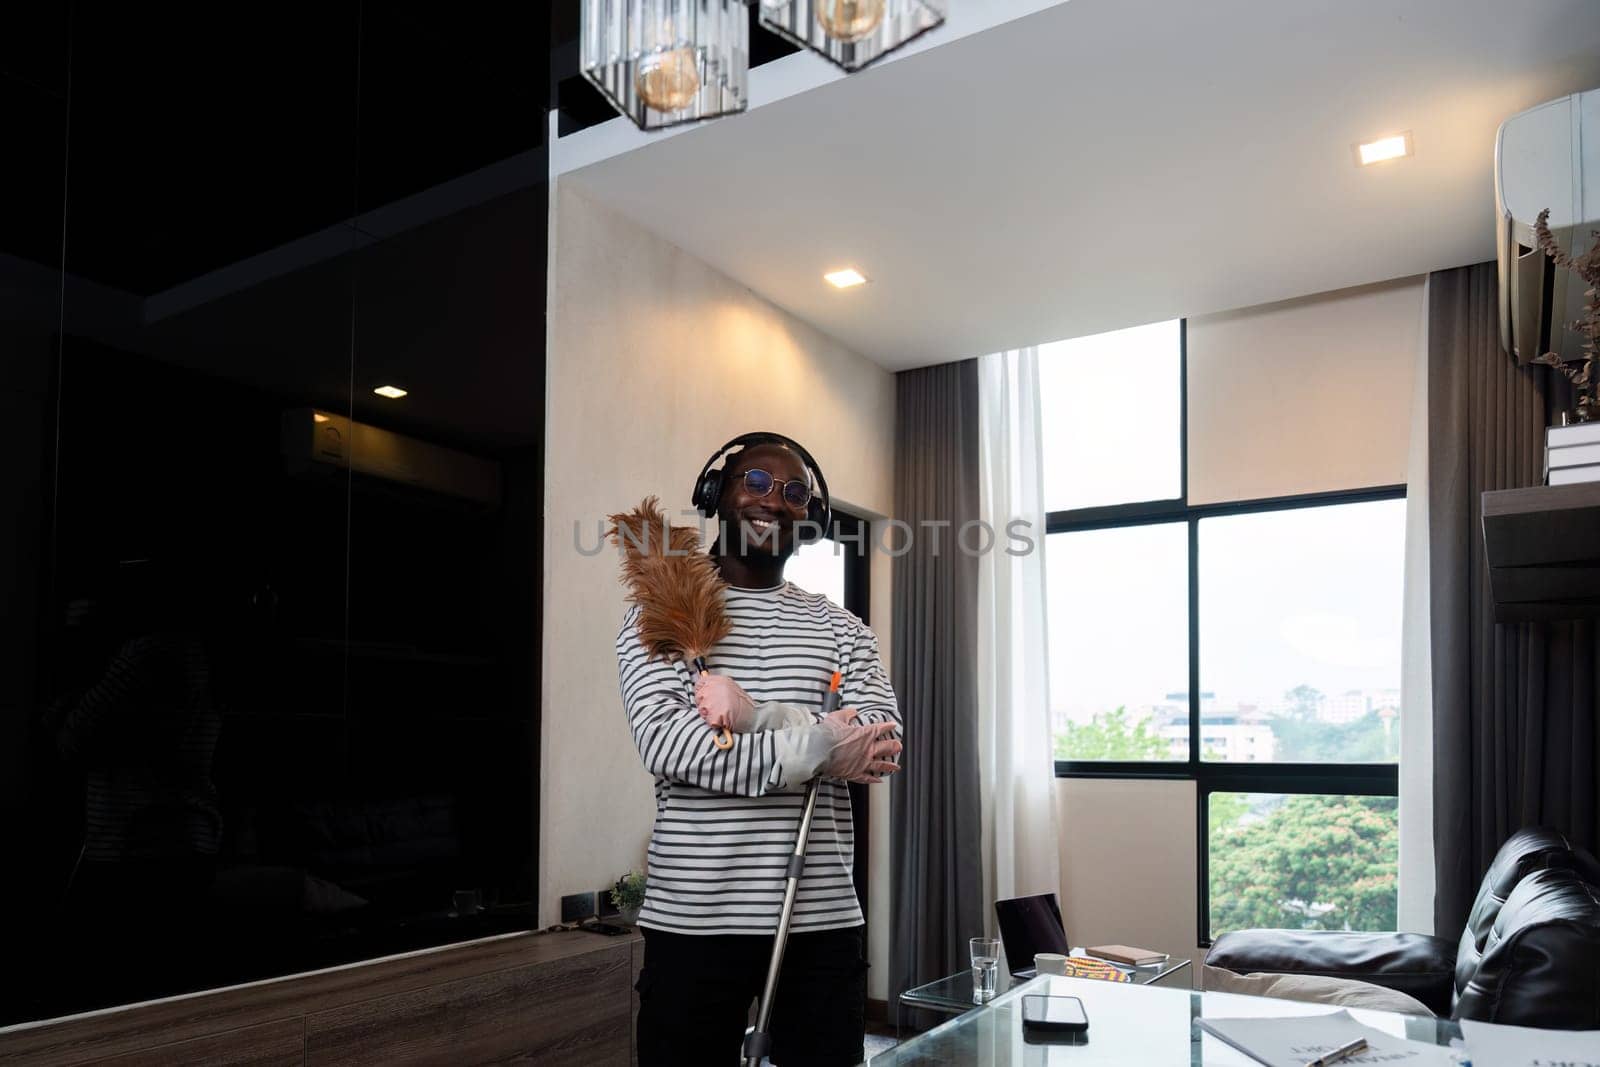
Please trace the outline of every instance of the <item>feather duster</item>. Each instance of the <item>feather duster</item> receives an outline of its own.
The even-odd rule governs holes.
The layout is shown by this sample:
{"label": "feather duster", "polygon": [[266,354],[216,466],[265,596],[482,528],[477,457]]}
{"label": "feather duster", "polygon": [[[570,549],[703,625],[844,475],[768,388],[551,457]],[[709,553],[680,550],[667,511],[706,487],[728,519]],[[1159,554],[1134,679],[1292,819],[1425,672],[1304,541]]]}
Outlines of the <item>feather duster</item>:
{"label": "feather duster", "polygon": [[[628,600],[638,607],[637,629],[649,659],[676,659],[691,663],[697,672],[706,673],[705,656],[732,629],[724,601],[725,586],[712,560],[702,552],[699,533],[691,527],[671,527],[653,495],[631,511],[609,516],[608,536],[622,551],[621,578],[629,591]],[[724,728],[717,740],[719,748],[731,747],[731,736]]]}

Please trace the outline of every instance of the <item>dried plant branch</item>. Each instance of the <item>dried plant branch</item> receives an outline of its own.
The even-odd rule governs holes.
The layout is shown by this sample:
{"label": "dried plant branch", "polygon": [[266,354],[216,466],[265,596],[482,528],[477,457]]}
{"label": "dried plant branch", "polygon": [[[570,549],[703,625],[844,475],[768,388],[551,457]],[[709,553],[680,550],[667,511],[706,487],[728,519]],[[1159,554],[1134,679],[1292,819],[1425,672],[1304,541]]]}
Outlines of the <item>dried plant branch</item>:
{"label": "dried plant branch", "polygon": [[1577,418],[1582,423],[1600,417],[1600,398],[1594,364],[1600,353],[1600,231],[1591,232],[1593,242],[1587,252],[1575,258],[1564,251],[1548,227],[1549,208],[1538,214],[1534,227],[1538,247],[1556,266],[1574,273],[1586,284],[1584,311],[1569,327],[1584,338],[1580,355],[1564,359],[1556,352],[1545,352],[1531,361],[1556,368],[1572,383],[1576,396]]}

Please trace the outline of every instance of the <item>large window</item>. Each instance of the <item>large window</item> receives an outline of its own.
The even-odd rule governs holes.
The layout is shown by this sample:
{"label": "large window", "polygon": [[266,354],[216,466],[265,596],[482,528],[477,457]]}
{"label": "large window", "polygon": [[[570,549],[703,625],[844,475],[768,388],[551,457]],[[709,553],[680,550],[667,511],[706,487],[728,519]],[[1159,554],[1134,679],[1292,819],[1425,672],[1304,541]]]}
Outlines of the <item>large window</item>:
{"label": "large window", "polygon": [[1178,498],[1181,494],[1181,323],[1170,321],[1046,345],[1040,348],[1040,387],[1050,406],[1043,430],[1043,489],[1046,509],[1055,511]]}
{"label": "large window", "polygon": [[1163,523],[1060,533],[1049,538],[1047,570],[1052,712],[1056,759],[1095,760],[1187,760],[1189,740],[1187,698],[1188,673],[1187,526],[1181,522]]}
{"label": "large window", "polygon": [[[1057,773],[1064,776],[1189,778],[1198,784],[1198,915],[1203,939],[1248,925],[1330,929],[1392,929],[1395,921],[1401,605],[1404,527],[1403,486],[1380,486],[1269,499],[1198,504],[1188,501],[1183,399],[1187,391],[1183,324],[1164,323],[1041,348],[1045,437],[1051,693]],[[1121,394],[1129,404],[1105,404],[1104,397]]]}
{"label": "large window", "polygon": [[1203,760],[1343,763],[1395,761],[1399,747],[1400,628],[1405,501],[1391,499],[1230,515],[1199,520],[1200,649],[1202,756]]}

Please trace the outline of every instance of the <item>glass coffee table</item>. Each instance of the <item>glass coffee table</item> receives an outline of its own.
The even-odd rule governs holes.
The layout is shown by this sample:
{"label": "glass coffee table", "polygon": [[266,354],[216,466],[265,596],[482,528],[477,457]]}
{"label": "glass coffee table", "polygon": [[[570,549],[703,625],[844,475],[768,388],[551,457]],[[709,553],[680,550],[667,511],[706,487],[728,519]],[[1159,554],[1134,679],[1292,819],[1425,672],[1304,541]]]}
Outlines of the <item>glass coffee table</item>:
{"label": "glass coffee table", "polygon": [[[980,1006],[974,999],[974,988],[971,967],[961,972],[905,991],[898,1000],[897,1035],[900,1030],[899,1021],[905,1010],[913,1009],[926,1010],[948,1015],[959,1015]],[[1190,966],[1188,957],[1170,957],[1167,961],[1142,967],[1125,967],[1119,968],[1130,975],[1132,985],[1150,985]],[[1001,995],[1031,979],[1012,978],[1002,967],[996,979],[996,996]],[[1072,955],[1086,955],[1081,949],[1074,949]],[[1117,985],[1130,984],[1113,982],[1106,984]]]}
{"label": "glass coffee table", "polygon": [[[868,1060],[869,1067],[950,1067],[979,1064],[990,1067],[1086,1067],[1135,1064],[1145,1067],[1249,1066],[1253,1061],[1197,1028],[1197,1019],[1214,1018],[1307,1016],[1340,1010],[1334,1006],[1258,997],[1053,976],[1013,982],[1008,990],[987,1004],[965,1012]],[[1045,1038],[1024,1030],[1021,1019],[1022,997],[1034,993],[1078,997],[1090,1022],[1086,1033]],[[1448,1047],[1461,1033],[1456,1024],[1448,1020],[1353,1008],[1348,1011],[1358,1021],[1392,1035],[1425,1045]]]}

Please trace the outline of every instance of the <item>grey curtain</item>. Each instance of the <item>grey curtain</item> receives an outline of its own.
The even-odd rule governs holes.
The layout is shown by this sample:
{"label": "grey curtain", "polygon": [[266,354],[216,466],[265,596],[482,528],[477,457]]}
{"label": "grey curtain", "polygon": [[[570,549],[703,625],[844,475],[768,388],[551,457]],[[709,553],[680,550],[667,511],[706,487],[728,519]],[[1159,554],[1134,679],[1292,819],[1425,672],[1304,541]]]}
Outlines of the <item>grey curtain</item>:
{"label": "grey curtain", "polygon": [[911,546],[894,560],[892,679],[905,722],[904,769],[892,777],[893,873],[889,991],[891,1009],[902,991],[968,967],[967,939],[983,934],[976,676],[978,559],[955,550],[955,531],[979,516],[978,375],[976,360],[901,372],[897,377],[895,518],[913,527],[888,531],[883,543],[892,553]]}
{"label": "grey curtain", "polygon": [[1566,403],[1565,382],[1551,380],[1544,367],[1521,368],[1499,348],[1495,266],[1491,263],[1433,273],[1429,283],[1429,518],[1434,726],[1435,929],[1450,938],[1461,930],[1482,876],[1503,840],[1520,827],[1538,825],[1556,828],[1592,850],[1600,843],[1600,752],[1595,722],[1600,715],[1600,642],[1593,622],[1495,625],[1482,539],[1481,494],[1487,490],[1540,485],[1544,428]]}

